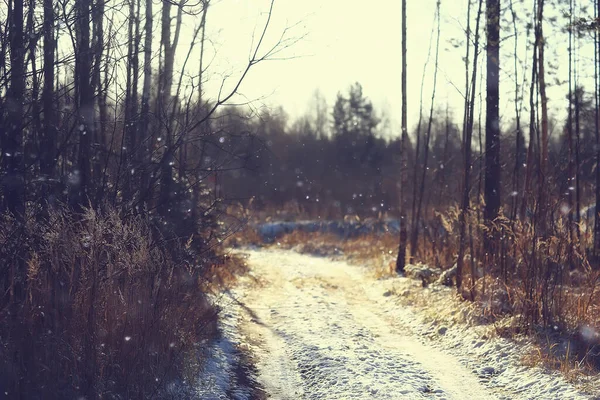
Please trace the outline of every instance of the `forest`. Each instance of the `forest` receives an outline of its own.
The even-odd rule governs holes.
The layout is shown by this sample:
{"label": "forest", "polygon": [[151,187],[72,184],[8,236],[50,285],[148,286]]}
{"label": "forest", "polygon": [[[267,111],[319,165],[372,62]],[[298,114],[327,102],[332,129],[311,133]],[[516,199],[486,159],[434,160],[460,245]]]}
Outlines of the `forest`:
{"label": "forest", "polygon": [[[214,269],[226,265],[226,238],[243,234],[250,223],[262,220],[400,220],[395,271],[402,275],[407,265],[420,262],[453,271],[451,283],[461,298],[475,302],[501,287],[511,305],[489,313],[509,312],[518,317],[521,330],[552,326],[568,332],[583,325],[600,328],[600,85],[599,3],[580,4],[574,0],[556,2],[466,1],[467,17],[452,50],[462,58],[462,103],[451,105],[435,96],[441,82],[437,60],[447,40],[441,27],[443,3],[422,13],[435,16],[426,68],[408,68],[407,40],[413,40],[407,25],[406,0],[402,0],[402,49],[402,87],[402,108],[390,115],[376,107],[359,81],[340,88],[332,104],[316,89],[303,116],[290,116],[284,107],[255,107],[235,101],[250,73],[304,40],[287,27],[273,33],[278,0],[268,1],[239,71],[216,71],[213,31],[206,29],[215,0],[6,0],[0,3],[0,389],[11,398],[167,398],[165,382],[194,373],[199,366],[190,354],[216,333],[220,310],[211,302]],[[407,99],[407,79],[433,82],[429,94],[421,83],[421,99]],[[558,86],[565,92],[549,99],[548,92]],[[408,123],[408,109],[419,117]],[[568,57],[556,60],[557,48]],[[398,116],[400,130],[390,121]]]}

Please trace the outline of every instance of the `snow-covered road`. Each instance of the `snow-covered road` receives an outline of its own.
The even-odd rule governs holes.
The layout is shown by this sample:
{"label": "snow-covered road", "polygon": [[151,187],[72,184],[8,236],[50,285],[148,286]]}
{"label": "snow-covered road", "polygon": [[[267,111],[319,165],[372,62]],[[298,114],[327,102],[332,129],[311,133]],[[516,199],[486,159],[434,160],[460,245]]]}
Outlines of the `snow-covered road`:
{"label": "snow-covered road", "polygon": [[[385,281],[376,280],[363,268],[324,258],[301,255],[290,251],[263,250],[243,252],[251,267],[251,274],[240,281],[239,287],[231,293],[230,312],[238,316],[240,334],[250,351],[258,369],[257,378],[270,398],[281,399],[508,399],[516,397],[504,388],[491,385],[486,377],[475,373],[456,355],[430,343],[420,337],[413,327],[415,318],[412,311],[398,307],[385,292]],[[518,398],[538,398],[523,392]],[[564,392],[559,398],[575,398]]]}

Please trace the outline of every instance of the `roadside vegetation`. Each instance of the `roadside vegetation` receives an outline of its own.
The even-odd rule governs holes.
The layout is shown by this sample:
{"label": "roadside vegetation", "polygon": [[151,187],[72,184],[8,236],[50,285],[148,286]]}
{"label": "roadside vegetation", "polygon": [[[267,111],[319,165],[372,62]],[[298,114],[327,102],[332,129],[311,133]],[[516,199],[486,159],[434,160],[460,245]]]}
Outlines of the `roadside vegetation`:
{"label": "roadside vegetation", "polygon": [[[426,319],[444,325],[464,324],[466,329],[472,329],[484,337],[498,336],[532,344],[531,351],[523,355],[523,364],[541,366],[561,371],[568,379],[594,389],[593,380],[600,370],[600,337],[595,329],[600,322],[596,308],[598,303],[597,273],[591,269],[569,273],[569,286],[563,289],[561,302],[556,301],[553,324],[545,323],[541,320],[534,324],[527,320],[525,283],[509,285],[502,277],[501,270],[487,269],[475,258],[475,275],[465,274],[466,281],[473,283],[469,290],[458,294],[449,290],[456,282],[456,254],[459,239],[455,232],[458,225],[457,210],[454,209],[430,222],[427,227],[435,226],[440,234],[433,239],[423,238],[422,249],[426,249],[424,256],[406,265],[406,274],[414,283],[387,295],[398,296],[400,302],[408,306],[414,306],[424,314]],[[357,233],[357,225],[374,227],[373,222],[354,218],[341,223],[339,232],[306,231],[306,225],[299,225],[297,230],[282,233],[274,239],[261,236],[261,228],[264,224],[258,221],[242,235],[232,237],[227,244],[233,246],[254,246],[287,249],[306,254],[344,260],[351,263],[366,266],[378,280],[396,276],[395,262],[398,231]],[[528,245],[515,241],[515,247]],[[306,221],[306,215],[298,220]],[[272,220],[266,224],[278,224]],[[558,289],[553,293],[562,293]]]}

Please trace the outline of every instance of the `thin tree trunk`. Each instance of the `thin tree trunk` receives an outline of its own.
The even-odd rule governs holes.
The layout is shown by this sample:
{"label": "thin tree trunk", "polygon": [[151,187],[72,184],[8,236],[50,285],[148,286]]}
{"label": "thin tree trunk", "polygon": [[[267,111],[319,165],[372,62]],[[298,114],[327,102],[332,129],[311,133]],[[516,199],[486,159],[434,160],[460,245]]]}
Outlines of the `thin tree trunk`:
{"label": "thin tree trunk", "polygon": [[[29,38],[28,45],[29,60],[31,64],[30,77],[31,75],[31,99],[32,129],[29,136],[24,138],[23,155],[26,164],[30,164],[30,160],[35,159],[40,152],[40,139],[42,128],[40,101],[40,85],[39,72],[37,68],[37,58],[36,54],[38,39],[34,20],[36,9],[36,0],[29,0],[27,18],[26,33]],[[27,187],[27,168],[24,168],[24,183]],[[26,200],[27,193],[25,193],[25,202]]]}
{"label": "thin tree trunk", "polygon": [[466,243],[466,220],[470,205],[470,200],[469,196],[470,190],[471,160],[471,148],[473,124],[474,105],[475,99],[479,40],[480,22],[483,3],[483,0],[479,0],[478,14],[477,14],[475,35],[472,78],[471,77],[470,94],[471,98],[466,102],[470,107],[464,112],[468,117],[464,129],[463,139],[464,149],[464,158],[463,183],[461,205],[461,210],[459,214],[459,250],[457,260],[457,270],[456,279],[457,289],[460,293],[462,285],[462,274],[464,266],[464,259]]}
{"label": "thin tree trunk", "polygon": [[519,80],[518,69],[518,40],[517,19],[512,0],[510,0],[510,9],[512,17],[514,36],[515,34],[515,40],[513,56],[514,63],[515,85],[514,105],[515,109],[516,132],[515,133],[515,161],[513,173],[513,186],[512,201],[511,220],[514,221],[516,219],[518,211],[518,198],[521,187],[520,184],[520,171],[523,161],[521,157],[524,143],[520,120]]}
{"label": "thin tree trunk", "polygon": [[[576,233],[577,241],[579,242],[581,233],[579,224],[581,212],[581,204],[580,200],[581,190],[581,175],[580,168],[581,167],[580,152],[580,91],[576,90],[574,99],[575,113],[575,204],[574,227]],[[577,71],[576,69],[574,74],[575,78],[575,86],[577,89]]]}
{"label": "thin tree trunk", "polygon": [[401,183],[399,191],[400,229],[399,249],[396,264],[396,273],[404,273],[406,258],[406,248],[408,239],[405,197],[407,178],[407,148],[408,144],[407,121],[407,29],[406,0],[402,0],[402,73],[402,89],[402,125],[400,159],[401,157],[400,176]]}
{"label": "thin tree trunk", "polygon": [[442,199],[445,197],[447,183],[448,171],[448,153],[450,141],[450,127],[449,106],[446,102],[445,130],[445,134],[443,154],[442,161],[442,175],[440,184],[439,189],[439,198]]}
{"label": "thin tree trunk", "polygon": [[[186,103],[186,111],[184,112],[183,102],[181,98],[184,75],[190,57],[196,45],[196,39],[202,28],[202,26],[198,26],[193,33],[189,48],[181,69],[182,71],[179,75],[177,86],[175,93],[175,98],[179,101],[173,102],[173,107],[171,113],[173,116],[177,115],[186,116],[181,126],[188,126],[188,119],[191,103],[191,99],[188,99]],[[179,154],[179,166],[178,177],[180,182],[182,182],[185,175],[186,165],[186,156],[188,145],[184,137],[185,133],[181,132],[177,142],[180,143],[178,150]],[[192,96],[191,92],[188,97]],[[179,130],[184,131],[184,129]]]}
{"label": "thin tree trunk", "polygon": [[180,32],[182,19],[182,4],[178,6],[175,31],[173,42],[171,42],[171,0],[164,0],[163,3],[161,41],[164,53],[164,67],[161,73],[159,96],[159,108],[165,129],[165,142],[166,146],[165,150],[166,154],[162,161],[161,170],[161,181],[159,205],[163,215],[169,214],[170,206],[170,199],[173,193],[173,169],[174,163],[175,145],[172,128],[173,121],[170,120],[175,116],[169,115],[170,105],[171,101],[180,101],[177,99],[172,99],[171,93],[173,81],[173,77],[175,54]]}
{"label": "thin tree trunk", "polygon": [[[208,9],[210,2],[209,0],[203,0],[203,6],[201,24],[201,34],[200,51],[199,68],[198,77],[199,75],[198,94],[198,105],[200,113],[199,117],[200,119],[204,118],[204,107],[203,102],[204,96],[203,89],[204,59],[204,55],[206,35],[206,18]],[[199,211],[199,202],[201,186],[198,181],[200,179],[196,176],[195,178],[196,182],[193,186],[192,207],[192,221],[198,221]],[[201,166],[203,163],[203,150],[201,153],[201,158],[198,160]],[[204,149],[204,142],[202,145],[202,149]]]}
{"label": "thin tree trunk", "polygon": [[121,150],[121,159],[117,176],[123,174],[123,200],[125,204],[132,199],[132,191],[133,177],[135,170],[131,172],[132,167],[135,165],[134,155],[137,149],[136,131],[137,125],[135,120],[137,116],[137,96],[138,86],[139,60],[138,56],[139,48],[139,22],[136,10],[136,0],[129,0],[129,14],[128,35],[129,39],[128,43],[126,96],[125,103],[125,124],[123,132],[124,138],[124,145]]}
{"label": "thin tree trunk", "polygon": [[43,0],[44,18],[44,33],[43,46],[44,50],[43,57],[44,80],[42,96],[44,118],[43,119],[43,131],[41,141],[41,148],[45,149],[40,154],[40,172],[43,177],[48,180],[53,179],[55,166],[57,131],[57,115],[55,105],[55,99],[54,82],[55,78],[54,71],[56,42],[54,34],[54,25],[55,17],[53,0]]}
{"label": "thin tree trunk", "polygon": [[[599,75],[600,51],[600,42],[597,29],[594,32],[594,43],[595,65],[594,69],[595,87],[595,126],[596,148],[596,160],[595,176],[596,180],[595,191],[595,217],[594,240],[594,250],[593,248],[594,262],[597,269],[598,267],[598,257],[600,254],[600,192],[600,79]],[[600,0],[596,0],[595,14],[596,20],[600,15]]]}
{"label": "thin tree trunk", "polygon": [[131,115],[133,119],[131,126],[130,139],[128,146],[130,146],[131,161],[131,168],[127,168],[126,173],[130,178],[130,196],[133,197],[135,193],[139,191],[139,182],[136,178],[138,175],[138,169],[140,162],[140,133],[138,129],[139,111],[138,105],[139,101],[139,94],[140,62],[139,58],[140,52],[141,34],[140,27],[141,19],[140,15],[141,11],[141,0],[136,0],[136,6],[137,10],[135,16],[135,33],[132,60],[132,88]]}
{"label": "thin tree trunk", "polygon": [[[145,23],[144,62],[144,76],[142,92],[140,117],[139,122],[140,126],[139,131],[143,138],[141,139],[143,143],[142,149],[143,153],[141,159],[142,165],[143,163],[141,174],[140,193],[150,193],[150,188],[148,186],[150,182],[149,172],[151,169],[152,153],[154,145],[153,141],[155,137],[149,132],[150,122],[150,102],[152,78],[152,68],[151,64],[152,58],[152,28],[153,20],[152,1],[146,1],[145,16]],[[147,206],[148,198],[140,199],[142,204]],[[147,196],[151,198],[151,193]]]}
{"label": "thin tree trunk", "polygon": [[520,214],[523,222],[527,218],[528,202],[529,198],[532,197],[531,193],[532,177],[534,162],[534,155],[536,132],[537,128],[536,125],[535,92],[535,85],[537,81],[537,45],[534,45],[532,58],[533,57],[531,74],[530,93],[529,105],[530,109],[529,136],[529,142],[527,154],[526,172],[524,188]]}
{"label": "thin tree trunk", "polygon": [[24,25],[24,11],[23,0],[14,0],[9,21],[10,71],[10,81],[7,96],[7,116],[6,125],[2,136],[3,164],[5,175],[2,184],[4,199],[4,208],[19,218],[23,217],[25,212],[24,189],[24,175],[22,148],[23,134],[23,118],[25,94],[25,64]]}
{"label": "thin tree trunk", "polygon": [[[98,105],[99,117],[95,122],[95,126],[92,139],[96,149],[99,148],[100,144],[104,141],[106,133],[106,120],[108,117],[106,101],[106,91],[103,87],[101,70],[102,60],[104,53],[104,20],[105,0],[96,0],[92,15],[94,34],[94,61],[91,86],[96,96],[95,101]],[[97,150],[95,150],[92,159],[92,167],[97,188],[95,200],[100,205],[104,197],[104,185],[99,183],[103,181],[103,169],[101,165],[101,157]],[[110,49],[110,45],[107,51],[107,55]],[[107,64],[104,69],[108,69]]]}
{"label": "thin tree trunk", "polygon": [[[96,196],[96,200],[98,204],[102,204],[106,195],[109,176],[109,172],[110,160],[113,152],[113,148],[116,131],[116,126],[111,130],[110,139],[107,131],[108,117],[108,90],[110,79],[108,64],[112,46],[112,41],[110,40],[106,43],[106,48],[104,52],[105,64],[103,82],[100,76],[100,71],[97,71],[99,75],[97,79],[98,88],[97,89],[99,117],[99,124],[98,122],[99,132],[96,136],[105,146],[105,150],[104,164],[100,166],[101,161],[98,161],[98,165],[100,178]],[[108,37],[112,37],[114,21],[111,17],[109,25]],[[99,0],[102,7],[98,9],[98,14],[104,14],[104,0]],[[95,61],[101,63],[101,58]]]}
{"label": "thin tree trunk", "polygon": [[546,191],[548,152],[548,120],[547,101],[545,78],[545,68],[544,57],[545,39],[543,35],[543,20],[544,0],[538,0],[537,42],[538,50],[538,77],[541,106],[541,153],[540,170],[539,195],[541,201],[539,205],[540,209],[540,227],[542,235],[546,236],[547,223],[548,199]]}
{"label": "thin tree trunk", "polygon": [[[417,252],[417,247],[419,228],[417,220],[417,202],[419,190],[419,166],[421,155],[421,130],[423,118],[423,99],[424,87],[427,69],[430,61],[432,42],[434,34],[434,27],[432,27],[426,60],[424,66],[421,82],[419,106],[419,117],[416,132],[416,140],[415,157],[413,171],[413,183],[412,187],[413,191],[412,195],[411,220],[411,226],[410,257],[410,263],[414,262],[414,258]],[[434,21],[437,16],[437,12],[436,10]]]}
{"label": "thin tree trunk", "polygon": [[462,138],[464,147],[464,142],[466,129],[468,122],[469,118],[470,84],[470,76],[469,72],[470,64],[471,22],[471,0],[467,0],[467,13],[466,42],[466,52],[464,60],[465,64],[465,83],[464,102],[463,125],[463,134]]}
{"label": "thin tree trunk", "polygon": [[437,23],[437,29],[436,48],[434,68],[433,86],[429,116],[427,131],[424,146],[424,160],[420,185],[415,222],[415,228],[413,232],[413,236],[411,246],[411,253],[417,248],[418,236],[418,228],[420,221],[427,174],[431,135],[433,119],[433,115],[435,99],[437,83],[438,62],[439,56],[439,46],[441,30],[440,26],[441,22],[440,7],[440,0],[438,0],[436,5]]}
{"label": "thin tree trunk", "polygon": [[[578,53],[579,41],[576,36],[576,44],[574,49],[575,53],[574,62],[573,64],[574,68],[573,74],[574,78],[575,96],[574,95],[575,128],[575,205],[574,228],[576,233],[577,243],[579,243],[581,238],[580,235],[581,234],[579,225],[581,212],[581,204],[580,200],[581,192],[581,178],[580,139],[581,135],[580,126],[580,101],[583,100],[583,87],[580,91],[579,82],[579,70]],[[572,264],[570,268],[574,268]]]}

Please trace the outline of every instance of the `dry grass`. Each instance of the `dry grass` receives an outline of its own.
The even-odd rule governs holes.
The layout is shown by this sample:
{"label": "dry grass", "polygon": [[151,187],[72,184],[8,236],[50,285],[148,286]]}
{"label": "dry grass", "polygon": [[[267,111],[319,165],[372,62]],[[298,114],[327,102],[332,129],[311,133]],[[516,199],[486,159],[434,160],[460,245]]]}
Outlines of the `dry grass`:
{"label": "dry grass", "polygon": [[245,260],[238,254],[226,254],[215,258],[213,263],[209,265],[203,275],[204,279],[202,288],[207,292],[217,292],[225,288],[230,288],[236,283],[238,278],[248,272],[248,266]]}
{"label": "dry grass", "polygon": [[[423,308],[432,312],[431,318],[444,323],[467,323],[486,327],[484,334],[490,336],[519,337],[525,334],[537,341],[540,354],[544,355],[543,365],[561,370],[566,374],[582,375],[584,370],[597,371],[600,366],[600,336],[596,335],[585,341],[578,339],[583,328],[595,333],[600,332],[600,270],[592,267],[586,249],[592,247],[592,231],[583,229],[579,237],[568,234],[568,218],[560,213],[561,208],[559,202],[550,208],[555,212],[543,235],[534,221],[512,221],[500,215],[491,226],[482,222],[481,204],[473,204],[466,217],[467,235],[462,287],[458,296],[438,295],[433,291],[403,289],[401,295],[408,304],[428,306]],[[373,234],[346,239],[331,234],[296,232],[278,238],[272,246],[323,256],[342,258],[351,263],[371,265],[376,279],[384,279],[395,274],[394,267],[399,239],[393,234]],[[445,212],[430,211],[420,233],[417,249],[410,249],[411,263],[422,262],[433,270],[432,277],[415,282],[415,286],[426,286],[442,272],[456,266],[459,243],[459,208],[451,205]],[[559,338],[573,344],[570,352],[556,352],[554,347],[545,340],[549,327]],[[262,245],[259,235],[255,231],[249,230],[237,240],[236,245]],[[488,238],[494,249],[493,254],[485,254],[484,238]],[[298,210],[286,210],[276,217],[300,215]]]}
{"label": "dry grass", "polygon": [[[511,221],[501,215],[490,227],[483,224],[478,213],[472,210],[467,217],[470,233],[467,242],[462,297],[473,299],[481,317],[494,324],[496,334],[507,336],[527,334],[535,341],[537,350],[525,357],[528,364],[532,363],[559,370],[571,380],[589,374],[596,374],[600,366],[600,336],[600,322],[599,271],[591,268],[586,252],[581,249],[591,248],[591,232],[583,232],[578,240],[576,234],[569,238],[566,217],[556,216],[543,236],[531,222]],[[458,210],[452,207],[448,212],[436,216],[448,233],[445,237],[438,238],[435,246],[424,237],[420,243],[419,254],[426,263],[439,265],[439,259],[458,253]],[[485,255],[483,239],[486,235],[492,242],[496,252],[491,255]],[[588,332],[584,338],[581,332]]]}
{"label": "dry grass", "polygon": [[251,246],[260,246],[263,244],[263,240],[255,229],[248,225],[245,225],[240,231],[227,237],[223,243],[224,247],[237,248]]}
{"label": "dry grass", "polygon": [[[414,287],[398,288],[403,302],[422,308],[429,314],[426,318],[444,324],[464,323],[482,328],[481,335],[519,338],[526,334],[537,343],[537,350],[525,358],[525,362],[559,370],[570,379],[575,380],[598,372],[600,340],[597,335],[585,341],[578,336],[584,326],[592,332],[600,332],[600,303],[599,272],[591,268],[584,252],[578,251],[585,246],[580,242],[569,257],[569,243],[561,232],[560,220],[553,228],[554,234],[538,241],[533,249],[534,232],[529,225],[499,219],[492,228],[482,226],[476,211],[467,216],[472,232],[465,259],[464,286],[459,296],[449,296],[448,290],[419,290],[415,289],[431,282],[439,273],[455,264],[458,245],[458,209],[452,207],[447,213],[439,214],[428,223],[426,232],[420,236],[418,251],[414,256],[433,268],[433,278],[425,282],[412,281]],[[394,234],[370,235],[344,240],[329,234],[294,232],[280,238],[273,246],[324,256],[343,258],[349,262],[370,265],[377,280],[393,276],[398,239]],[[482,237],[485,233],[500,238],[496,244],[502,257],[484,257]],[[569,345],[569,351],[557,351],[559,340]],[[555,332],[553,342],[547,339],[548,328]],[[574,264],[572,271],[567,268],[570,256]],[[582,235],[582,242],[590,239],[589,234]],[[464,302],[472,296],[475,302]],[[535,274],[528,274],[533,267]]]}
{"label": "dry grass", "polygon": [[115,210],[101,215],[91,210],[77,215],[65,210],[56,210],[45,219],[28,218],[24,224],[2,216],[0,235],[0,283],[3,295],[0,304],[0,387],[10,395],[17,393],[26,398],[159,398],[161,391],[169,382],[181,380],[183,372],[193,375],[190,370],[199,367],[193,346],[214,334],[216,327],[216,312],[203,294],[202,283],[207,279],[206,272],[217,274],[217,269],[205,267],[211,264],[210,256],[194,257],[190,242],[164,239],[148,222],[135,218],[124,222]]}
{"label": "dry grass", "polygon": [[546,369],[559,371],[568,381],[577,385],[588,393],[594,393],[600,390],[599,384],[597,380],[598,370],[596,366],[589,362],[586,358],[581,356],[575,348],[576,344],[568,340],[561,342],[547,335],[537,337],[538,343],[529,350],[521,359],[522,364],[529,367],[540,367]]}

